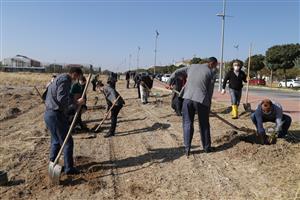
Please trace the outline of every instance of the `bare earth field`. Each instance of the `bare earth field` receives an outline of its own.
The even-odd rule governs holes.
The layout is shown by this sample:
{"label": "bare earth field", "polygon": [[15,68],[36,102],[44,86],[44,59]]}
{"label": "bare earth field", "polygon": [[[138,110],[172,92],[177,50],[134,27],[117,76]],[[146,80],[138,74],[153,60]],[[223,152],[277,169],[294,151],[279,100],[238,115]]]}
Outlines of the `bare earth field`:
{"label": "bare earth field", "polygon": [[[197,122],[195,122],[195,131],[193,143],[192,155],[188,158],[184,155],[181,118],[176,116],[170,107],[171,94],[167,91],[155,88],[149,104],[143,106],[137,98],[137,93],[135,88],[126,89],[124,80],[120,80],[117,85],[118,90],[125,100],[127,105],[120,112],[116,136],[108,139],[102,136],[108,129],[110,120],[106,121],[100,133],[94,139],[80,139],[81,136],[87,136],[86,132],[74,135],[75,146],[74,151],[75,164],[81,171],[81,175],[67,176],[62,174],[60,186],[51,186],[48,182],[47,170],[48,166],[48,156],[50,144],[49,136],[43,120],[44,106],[36,92],[31,86],[37,86],[40,91],[44,91],[44,86],[51,77],[51,74],[9,73],[0,73],[0,170],[8,171],[9,181],[8,186],[0,186],[0,199],[176,199],[300,199],[300,123],[293,123],[288,139],[279,139],[275,145],[260,145],[255,143],[253,132],[254,126],[250,121],[248,113],[243,113],[239,120],[232,120],[226,110],[226,106],[214,102],[212,109],[231,123],[239,127],[244,127],[243,131],[233,132],[233,129],[213,116],[210,117],[212,141],[215,151],[209,154],[203,153],[200,143],[200,136]],[[91,86],[88,91],[88,107],[98,106],[82,115],[90,129],[98,124],[104,115],[106,109],[99,109],[100,105],[105,105],[103,95],[92,91]],[[95,96],[100,98],[96,103]]]}

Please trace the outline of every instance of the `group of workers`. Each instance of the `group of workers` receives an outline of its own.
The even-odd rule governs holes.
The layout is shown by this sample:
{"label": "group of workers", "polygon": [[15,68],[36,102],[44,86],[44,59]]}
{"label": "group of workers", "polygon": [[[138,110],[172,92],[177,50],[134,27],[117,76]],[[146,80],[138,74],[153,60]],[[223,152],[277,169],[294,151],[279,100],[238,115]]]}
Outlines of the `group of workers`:
{"label": "group of workers", "polygon": [[[193,64],[190,66],[181,68],[172,73],[168,82],[167,88],[174,90],[174,95],[172,99],[172,107],[178,116],[182,116],[183,124],[183,132],[184,144],[186,156],[190,156],[192,139],[194,134],[194,120],[196,113],[198,116],[199,127],[203,149],[207,153],[212,151],[209,119],[216,76],[218,62],[215,57],[210,57],[206,64]],[[76,122],[76,127],[82,129],[86,129],[86,125],[81,121],[81,113],[87,110],[86,103],[86,95],[83,96],[83,91],[87,83],[82,71],[79,67],[71,67],[68,73],[59,75],[53,78],[47,86],[45,94],[45,101],[46,109],[44,119],[47,127],[51,133],[50,162],[54,161],[67,134],[71,122],[79,106],[81,108],[79,116]],[[282,108],[279,104],[267,99],[260,103],[255,112],[251,114],[251,120],[256,126],[258,138],[262,144],[267,144],[266,132],[263,126],[263,122],[272,122],[276,123],[276,132],[278,137],[283,137],[286,135],[291,123],[291,117],[283,113]],[[93,91],[97,91],[104,94],[107,104],[107,109],[111,114],[111,125],[108,133],[103,137],[110,137],[115,135],[118,115],[125,102],[116,89],[116,84],[119,76],[115,73],[111,72],[108,77],[106,84],[104,85],[97,74],[91,82],[93,86]],[[225,94],[226,83],[229,82],[229,92],[231,97],[232,109],[232,119],[238,119],[238,108],[242,94],[243,82],[247,82],[247,76],[241,69],[241,62],[237,60],[233,62],[233,67],[226,75],[223,84],[222,94]],[[149,93],[153,85],[153,77],[136,73],[133,78],[138,92],[138,96],[143,104],[147,104]],[[71,135],[68,140],[64,148],[64,172],[67,174],[76,174],[80,172],[74,167],[73,154],[74,143]],[[130,74],[126,75],[126,88],[129,88]]]}
{"label": "group of workers", "polygon": [[[183,116],[183,127],[185,151],[187,156],[189,155],[194,131],[193,123],[195,114],[198,114],[198,119],[202,145],[205,152],[211,152],[211,147],[209,113],[211,109],[211,103],[216,75],[217,58],[212,57],[208,59],[208,64],[196,64],[176,70],[170,77],[167,88],[175,90],[172,100],[172,105],[177,115]],[[266,131],[263,126],[263,122],[272,122],[276,123],[275,131],[276,137],[280,138],[285,137],[287,133],[292,121],[291,117],[283,113],[281,105],[268,99],[263,99],[256,109],[250,117],[257,130],[257,139],[260,144],[270,144],[270,140],[267,139]],[[225,94],[226,92],[225,87],[229,81],[229,92],[231,97],[232,111],[231,110],[232,119],[239,119],[238,109],[242,94],[243,82],[247,82],[248,76],[241,70],[242,66],[242,62],[239,60],[234,60],[231,68],[226,74],[223,82],[221,94]]]}

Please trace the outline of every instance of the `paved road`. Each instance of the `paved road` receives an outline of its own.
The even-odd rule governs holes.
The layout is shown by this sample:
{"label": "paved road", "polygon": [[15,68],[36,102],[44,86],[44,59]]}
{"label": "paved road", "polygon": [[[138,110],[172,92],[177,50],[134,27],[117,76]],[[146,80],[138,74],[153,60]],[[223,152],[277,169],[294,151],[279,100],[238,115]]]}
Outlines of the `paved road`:
{"label": "paved road", "polygon": [[[276,90],[260,88],[254,88],[250,87],[249,90],[249,94],[259,96],[267,96],[272,99],[280,99],[297,100],[299,101],[300,99],[300,92],[292,91]],[[245,87],[244,86],[243,91],[244,95],[246,91]],[[218,89],[216,86],[215,91],[218,91]]]}
{"label": "paved road", "polygon": [[[283,106],[284,112],[288,114],[292,117],[294,121],[296,121],[300,122],[300,92],[287,91],[258,88],[251,88],[253,87],[249,88],[249,103],[251,103],[252,110],[253,109],[255,109],[262,99],[268,98],[274,101],[279,103]],[[228,89],[226,94],[225,95],[221,95],[219,91],[217,85],[214,91],[213,99],[218,102],[221,102],[230,105],[230,96],[228,93]],[[246,91],[244,87],[241,103],[245,102],[245,96]]]}

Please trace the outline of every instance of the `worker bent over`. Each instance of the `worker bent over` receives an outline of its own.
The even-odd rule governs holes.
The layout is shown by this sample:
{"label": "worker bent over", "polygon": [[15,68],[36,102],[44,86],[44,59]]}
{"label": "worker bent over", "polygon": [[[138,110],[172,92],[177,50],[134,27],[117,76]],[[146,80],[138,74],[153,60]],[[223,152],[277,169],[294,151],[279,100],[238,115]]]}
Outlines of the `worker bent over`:
{"label": "worker bent over", "polygon": [[251,119],[254,124],[255,124],[257,131],[259,142],[262,144],[268,144],[266,133],[265,128],[264,130],[263,123],[266,122],[272,122],[276,123],[276,127],[275,130],[277,137],[281,138],[285,136],[287,133],[292,121],[291,117],[283,113],[281,105],[277,103],[275,103],[268,99],[264,99],[258,106],[255,112],[251,114]]}

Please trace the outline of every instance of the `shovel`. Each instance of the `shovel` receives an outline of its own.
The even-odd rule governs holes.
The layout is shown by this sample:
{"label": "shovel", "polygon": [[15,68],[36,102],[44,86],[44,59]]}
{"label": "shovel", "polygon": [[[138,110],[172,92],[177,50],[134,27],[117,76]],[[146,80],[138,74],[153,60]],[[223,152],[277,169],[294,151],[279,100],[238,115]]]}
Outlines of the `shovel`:
{"label": "shovel", "polygon": [[[62,145],[54,162],[51,162],[49,163],[48,172],[49,177],[52,184],[58,185],[62,168],[58,163],[59,159],[61,155],[65,145],[71,135],[72,130],[75,124],[75,122],[77,118],[81,108],[81,106],[79,106],[72,121],[72,122],[64,141]],[[81,97],[83,98],[85,96],[92,74],[89,74],[89,76],[87,80],[87,84],[86,84],[83,92]]]}
{"label": "shovel", "polygon": [[107,118],[113,107],[114,107],[118,100],[121,96],[119,95],[116,100],[115,100],[110,108],[105,115],[103,119],[94,131],[95,132],[97,132],[100,128],[104,122]]}
{"label": "shovel", "polygon": [[251,105],[252,104],[248,103],[248,97],[249,87],[250,75],[250,71],[251,57],[251,53],[252,45],[251,43],[249,50],[249,56],[248,65],[247,80],[246,92],[246,96],[245,103],[243,103],[244,110],[247,112],[251,112]]}

